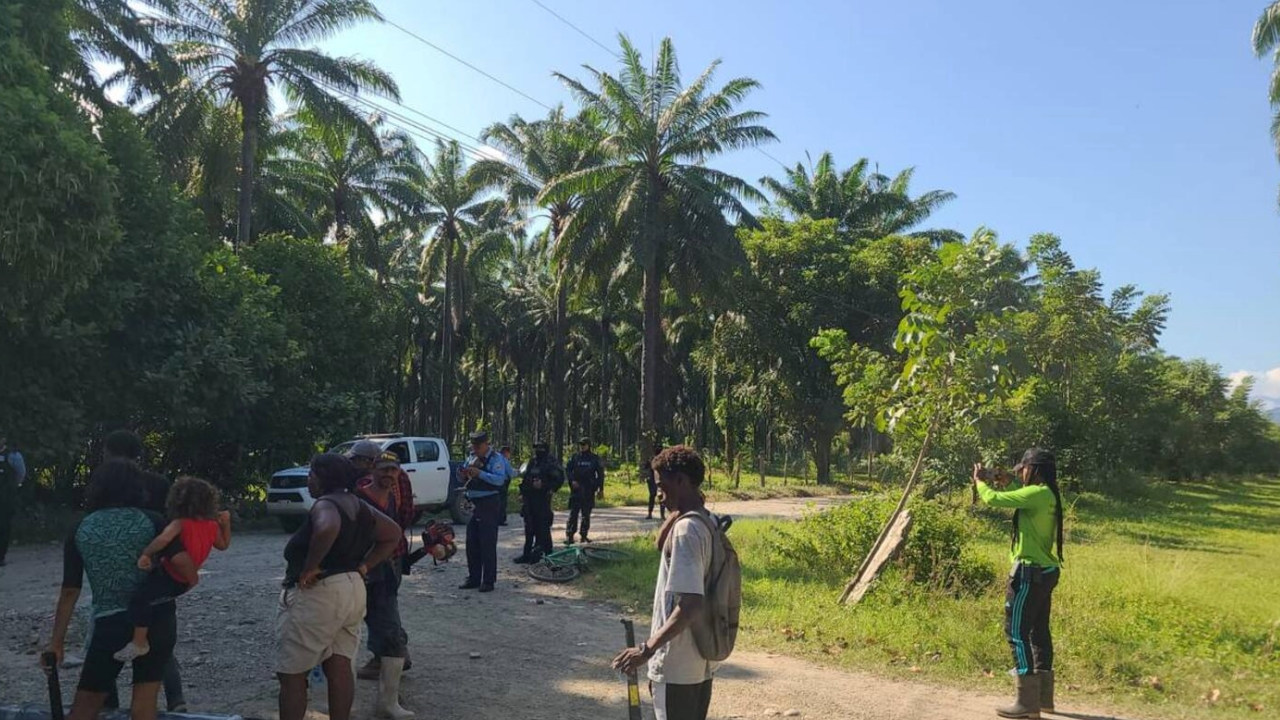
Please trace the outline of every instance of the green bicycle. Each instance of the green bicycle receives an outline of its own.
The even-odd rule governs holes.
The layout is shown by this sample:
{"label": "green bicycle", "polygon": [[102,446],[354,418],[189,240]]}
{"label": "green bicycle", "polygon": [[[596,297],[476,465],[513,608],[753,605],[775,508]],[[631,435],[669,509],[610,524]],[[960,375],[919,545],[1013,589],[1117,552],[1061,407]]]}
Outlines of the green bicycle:
{"label": "green bicycle", "polygon": [[616,562],[630,558],[631,554],[627,551],[609,547],[589,546],[572,546],[543,556],[539,561],[528,566],[528,572],[531,577],[539,581],[555,583],[566,583],[578,577],[583,569],[589,567],[589,560],[595,560],[609,562]]}

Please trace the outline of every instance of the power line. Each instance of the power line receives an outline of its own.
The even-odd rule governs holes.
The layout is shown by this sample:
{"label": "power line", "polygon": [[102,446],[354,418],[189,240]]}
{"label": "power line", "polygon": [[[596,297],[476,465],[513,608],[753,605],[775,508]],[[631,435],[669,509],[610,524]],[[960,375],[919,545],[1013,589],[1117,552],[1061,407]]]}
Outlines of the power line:
{"label": "power line", "polygon": [[398,24],[390,20],[383,19],[385,23],[439,52],[480,74],[548,110],[553,110],[553,107],[542,102],[491,74]]}
{"label": "power line", "polygon": [[550,8],[538,0],[532,0],[533,3],[537,5],[569,27],[616,58],[619,57],[619,54],[573,23]]}
{"label": "power line", "polygon": [[517,166],[506,159],[506,154],[500,149],[492,146],[479,139],[429,116],[399,101],[391,99],[386,100],[407,111],[417,114],[452,130],[479,143],[480,147],[473,146],[449,134],[436,130],[382,105],[365,96],[359,96],[349,91],[320,82],[323,87],[371,111],[378,112],[389,118],[388,124],[421,139],[433,141],[438,140],[457,143],[462,150],[474,160],[494,160],[494,153],[502,157],[501,161],[515,171],[517,175],[530,184],[537,185],[541,184]]}

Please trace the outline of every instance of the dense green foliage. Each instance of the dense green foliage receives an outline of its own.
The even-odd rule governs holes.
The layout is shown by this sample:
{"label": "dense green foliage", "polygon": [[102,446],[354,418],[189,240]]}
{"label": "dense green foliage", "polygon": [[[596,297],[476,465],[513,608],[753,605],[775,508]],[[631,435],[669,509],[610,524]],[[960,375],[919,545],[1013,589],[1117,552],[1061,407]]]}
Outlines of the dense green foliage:
{"label": "dense green foliage", "polygon": [[[721,155],[772,140],[764,114],[750,106],[754,79],[716,80],[717,62],[686,83],[669,40],[647,61],[624,36],[617,70],[586,69],[585,79],[560,76],[582,107],[491,125],[482,135],[501,150],[476,163],[466,145],[448,141],[420,149],[391,116],[365,114],[361,92],[395,96],[395,83],[372,64],[300,48],[353,23],[381,19],[367,0],[140,3],[87,0],[36,3],[0,0],[0,421],[10,439],[29,456],[44,489],[71,501],[107,430],[129,426],[145,434],[154,464],[169,472],[194,472],[251,497],[267,473],[354,432],[400,430],[457,439],[480,425],[521,449],[537,437],[561,447],[584,433],[628,466],[652,451],[651,441],[692,441],[737,485],[743,472],[798,475],[824,483],[860,468],[898,473],[934,427],[928,477],[934,489],[962,480],[972,460],[1004,461],[1031,442],[1057,448],[1069,479],[1100,486],[1118,474],[1186,478],[1226,472],[1274,471],[1280,464],[1278,431],[1214,365],[1165,356],[1157,347],[1169,300],[1124,286],[1107,295],[1096,272],[1076,269],[1056,238],[1037,235],[1022,252],[980,229],[968,242],[954,230],[921,227],[952,193],[911,190],[912,169],[882,176],[865,157],[841,170],[830,153],[760,181],[772,203],[749,182],[716,169]],[[123,69],[111,78],[92,78],[88,60],[113,57]],[[107,86],[125,86],[124,108],[106,100]],[[290,104],[275,116],[267,101],[283,96]]]}

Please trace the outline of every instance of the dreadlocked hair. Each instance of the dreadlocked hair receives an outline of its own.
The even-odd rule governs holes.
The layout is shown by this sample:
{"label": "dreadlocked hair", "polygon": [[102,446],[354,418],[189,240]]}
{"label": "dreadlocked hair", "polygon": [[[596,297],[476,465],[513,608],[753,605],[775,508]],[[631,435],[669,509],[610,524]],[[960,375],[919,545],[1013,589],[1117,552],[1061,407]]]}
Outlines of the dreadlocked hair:
{"label": "dreadlocked hair", "polygon": [[[1054,495],[1055,503],[1056,540],[1057,558],[1060,563],[1064,561],[1064,513],[1061,492],[1056,477],[1056,466],[1051,464],[1030,465],[1031,473],[1030,484],[1045,484]],[[1016,547],[1020,534],[1018,519],[1020,510],[1015,510],[1013,515],[1011,533],[1011,549]]]}

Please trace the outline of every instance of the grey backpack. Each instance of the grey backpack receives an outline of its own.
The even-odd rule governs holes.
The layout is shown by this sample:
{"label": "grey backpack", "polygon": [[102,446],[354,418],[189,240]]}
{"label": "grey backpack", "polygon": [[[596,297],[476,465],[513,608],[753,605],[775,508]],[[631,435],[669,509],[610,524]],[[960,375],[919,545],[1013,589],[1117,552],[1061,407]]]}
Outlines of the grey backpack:
{"label": "grey backpack", "polygon": [[692,625],[691,629],[697,646],[704,659],[711,661],[722,661],[729,657],[733,650],[738,632],[742,597],[742,576],[739,558],[726,534],[733,521],[729,516],[717,519],[704,512],[687,513],[696,516],[710,530],[712,538],[712,558],[705,582],[704,617]]}

